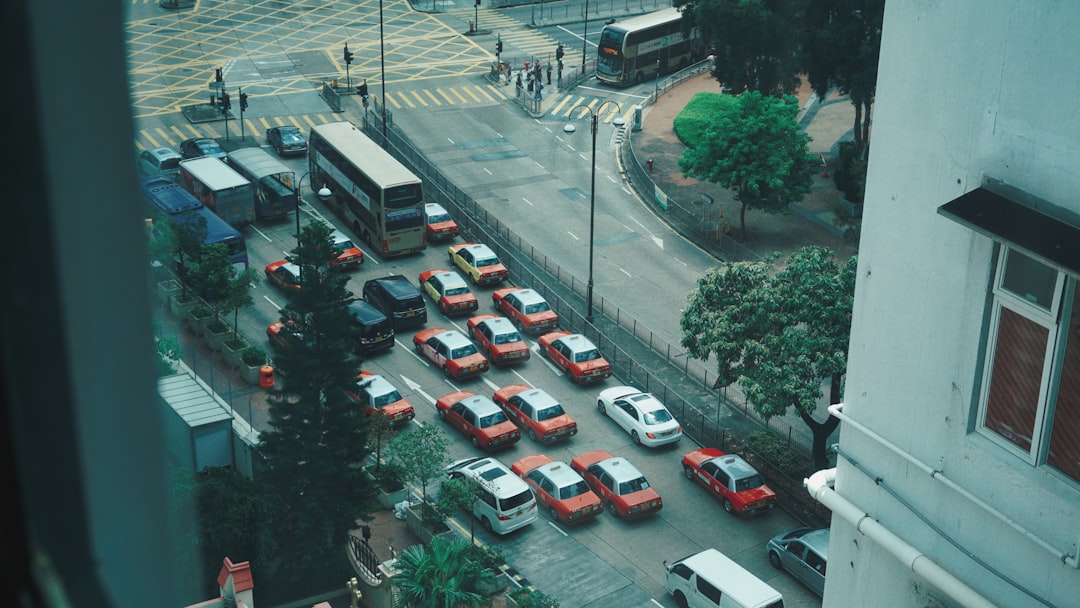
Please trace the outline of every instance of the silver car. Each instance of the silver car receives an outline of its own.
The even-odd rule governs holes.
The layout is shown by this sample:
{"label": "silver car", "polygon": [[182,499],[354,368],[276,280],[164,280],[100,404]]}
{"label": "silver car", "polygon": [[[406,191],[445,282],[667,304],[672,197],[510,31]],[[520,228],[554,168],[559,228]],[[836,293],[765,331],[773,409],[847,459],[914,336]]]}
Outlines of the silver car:
{"label": "silver car", "polygon": [[803,527],[784,532],[773,537],[767,544],[768,558],[772,566],[786,571],[797,579],[819,596],[823,596],[825,580],[830,530],[828,528],[818,529]]}
{"label": "silver car", "polygon": [[146,176],[156,176],[160,175],[175,179],[179,172],[179,162],[182,158],[180,153],[168,147],[159,147],[145,150],[139,154],[138,166],[141,173]]}

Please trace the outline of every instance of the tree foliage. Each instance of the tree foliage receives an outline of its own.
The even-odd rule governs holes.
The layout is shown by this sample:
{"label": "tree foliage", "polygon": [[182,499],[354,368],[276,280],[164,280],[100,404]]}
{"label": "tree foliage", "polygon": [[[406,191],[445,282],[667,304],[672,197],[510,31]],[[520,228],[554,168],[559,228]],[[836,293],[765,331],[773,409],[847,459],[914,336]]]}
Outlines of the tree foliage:
{"label": "tree foliage", "polygon": [[389,459],[401,466],[401,475],[406,482],[415,483],[421,487],[422,501],[427,505],[427,487],[435,479],[442,476],[445,468],[450,462],[448,451],[448,442],[445,432],[436,424],[422,424],[407,431],[403,431],[393,439],[387,449]]}
{"label": "tree foliage", "polygon": [[354,404],[344,390],[356,380],[360,362],[353,352],[348,308],[353,295],[345,288],[349,277],[330,262],[335,258],[330,226],[316,221],[304,227],[292,258],[301,268],[301,288],[281,312],[281,320],[293,322],[303,336],[275,360],[284,379],[270,396],[270,430],[262,433],[259,449],[265,465],[264,479],[283,510],[275,528],[290,568],[282,568],[302,575],[326,560],[326,556],[339,554],[348,530],[355,528],[358,519],[368,519],[375,506],[372,483],[360,467],[367,454],[368,420],[362,409]]}
{"label": "tree foliage", "polygon": [[251,286],[257,279],[258,275],[255,269],[249,267],[241,270],[231,262],[228,247],[220,243],[201,246],[195,262],[188,268],[187,278],[195,291],[216,313],[231,312],[234,337],[238,336],[238,310],[254,303],[250,292]]}
{"label": "tree foliage", "polygon": [[806,0],[676,0],[674,6],[683,8],[685,30],[697,26],[707,48],[711,48],[714,55],[713,75],[723,86],[737,93],[745,91],[757,91],[769,96],[779,96],[792,93],[798,88],[800,67],[797,28]]}
{"label": "tree foliage", "polygon": [[812,417],[822,394],[822,378],[831,378],[830,403],[840,402],[841,384],[846,368],[854,291],[856,258],[839,265],[828,248],[806,247],[795,252],[779,272],[769,262],[730,262],[710,271],[698,281],[681,316],[682,344],[694,358],[705,360],[712,357],[717,365],[718,387],[737,382],[756,411],[767,418],[781,415],[793,407],[814,434],[814,466],[826,466],[826,439],[839,422],[834,416],[821,423]]}
{"label": "tree foliage", "polygon": [[400,598],[406,608],[476,608],[484,604],[487,598],[475,590],[480,581],[490,581],[493,577],[493,572],[477,562],[469,559],[472,554],[472,543],[465,538],[456,536],[450,539],[438,536],[433,538],[429,546],[413,545],[404,550],[398,558],[396,566],[399,571],[394,580],[400,592]]}
{"label": "tree foliage", "polygon": [[809,162],[809,136],[799,129],[796,119],[798,104],[796,98],[789,96],[782,98],[768,97],[756,92],[748,92],[738,96],[738,102],[728,106],[728,112],[718,112],[707,126],[699,145],[685,150],[679,162],[684,175],[709,181],[734,191],[736,199],[741,203],[740,220],[742,233],[746,235],[745,213],[748,208],[758,209],[767,213],[790,213],[788,204],[801,200],[810,190],[812,178]]}

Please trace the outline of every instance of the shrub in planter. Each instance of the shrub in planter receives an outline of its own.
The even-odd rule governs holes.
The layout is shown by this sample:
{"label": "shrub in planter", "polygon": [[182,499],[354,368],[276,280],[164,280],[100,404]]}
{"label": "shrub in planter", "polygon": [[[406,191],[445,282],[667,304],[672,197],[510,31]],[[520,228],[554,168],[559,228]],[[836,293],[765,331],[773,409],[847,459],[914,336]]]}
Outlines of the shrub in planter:
{"label": "shrub in planter", "polygon": [[226,335],[232,337],[224,341],[222,347],[224,361],[231,367],[240,367],[242,363],[242,359],[243,353],[252,346],[243,338],[230,333],[230,328],[225,324]]}
{"label": "shrub in planter", "polygon": [[515,590],[508,593],[508,597],[520,608],[559,608],[558,601],[554,598],[532,588],[524,587]]}

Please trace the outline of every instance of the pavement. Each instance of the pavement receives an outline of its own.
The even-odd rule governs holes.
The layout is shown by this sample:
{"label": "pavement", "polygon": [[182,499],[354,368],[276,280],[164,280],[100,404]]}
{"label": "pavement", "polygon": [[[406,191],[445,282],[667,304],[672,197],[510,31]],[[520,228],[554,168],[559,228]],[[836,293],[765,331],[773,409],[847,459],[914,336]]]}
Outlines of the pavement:
{"label": "pavement", "polygon": [[[810,150],[827,162],[815,176],[812,194],[792,206],[792,213],[785,215],[769,215],[753,211],[746,212],[748,235],[744,245],[761,254],[776,251],[789,252],[806,245],[822,245],[832,248],[841,260],[856,253],[854,245],[844,239],[833,218],[833,206],[839,195],[831,179],[838,142],[850,137],[855,111],[846,97],[831,96],[819,103],[805,86],[799,93],[801,123],[812,139]],[[739,237],[738,206],[729,192],[712,184],[684,177],[678,167],[678,160],[685,148],[675,135],[672,127],[673,119],[692,97],[699,92],[719,93],[719,84],[706,73],[689,79],[661,94],[655,103],[645,107],[641,132],[633,133],[633,147],[639,157],[653,159],[652,178],[671,200],[684,201],[698,200],[707,193],[733,222],[732,238]],[[266,389],[247,383],[237,370],[232,370],[164,306],[158,316],[161,334],[178,336],[183,360],[202,379],[215,389],[235,416],[249,419],[255,428],[266,428]],[[382,561],[390,560],[406,547],[420,542],[391,511],[378,511],[368,524],[372,532],[371,546]],[[256,336],[253,343],[266,344],[262,336]]]}

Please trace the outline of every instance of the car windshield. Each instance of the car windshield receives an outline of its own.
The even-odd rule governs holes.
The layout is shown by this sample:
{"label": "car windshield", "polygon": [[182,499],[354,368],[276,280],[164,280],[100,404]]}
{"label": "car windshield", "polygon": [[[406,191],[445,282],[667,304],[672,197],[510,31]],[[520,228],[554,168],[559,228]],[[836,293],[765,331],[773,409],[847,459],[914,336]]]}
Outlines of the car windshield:
{"label": "car windshield", "polygon": [[646,425],[656,425],[671,421],[673,418],[669,412],[665,409],[656,410],[643,413],[643,420]]}
{"label": "car windshield", "polygon": [[302,135],[297,131],[289,131],[283,130],[281,133],[282,142],[287,143],[303,143],[304,140]]}
{"label": "car windshield", "polygon": [[533,314],[550,310],[550,305],[546,302],[540,302],[527,305],[524,311],[525,314]]}
{"label": "car windshield", "polygon": [[629,481],[619,482],[619,494],[624,495],[643,490],[650,487],[648,482],[643,476]]}
{"label": "car windshield", "polygon": [[355,246],[351,240],[347,239],[335,242],[334,247],[341,251],[343,251],[355,248]]}
{"label": "car windshield", "polygon": [[589,492],[589,488],[585,481],[581,480],[571,485],[565,486],[559,489],[559,499],[568,499],[574,497],[583,495]]}
{"label": "car windshield", "polygon": [[428,218],[428,223],[439,223],[452,221],[448,213],[437,213],[439,214],[429,215]]}
{"label": "car windshield", "polygon": [[481,417],[479,421],[479,428],[485,428],[499,424],[507,421],[505,414],[501,411],[489,415]]}
{"label": "car windshield", "polygon": [[764,483],[759,473],[751,476],[735,480],[735,492],[741,492],[762,486]]}
{"label": "car windshield", "polygon": [[463,287],[452,287],[445,290],[445,295],[448,296],[466,295],[469,291],[467,287],[461,286]]}
{"label": "car windshield", "polygon": [[584,351],[574,353],[574,362],[579,363],[595,360],[600,358],[600,354],[596,348]]}
{"label": "car windshield", "polygon": [[538,421],[543,421],[555,418],[562,415],[565,413],[561,405],[558,404],[538,410],[534,419]]}
{"label": "car windshield", "polygon": [[490,266],[495,265],[499,263],[497,258],[493,257],[485,258],[477,259],[475,265],[478,267]]}
{"label": "car windshield", "polygon": [[396,402],[402,400],[401,394],[397,390],[374,397],[373,402],[373,407],[382,407]]}
{"label": "car windshield", "polygon": [[222,149],[217,143],[210,141],[201,141],[198,145],[202,152],[208,155],[213,154],[221,153]]}
{"label": "car windshield", "polygon": [[451,358],[456,359],[466,357],[477,353],[477,350],[475,346],[470,344],[453,349],[451,353]]}
{"label": "car windshield", "polygon": [[508,332],[496,335],[494,340],[495,344],[506,344],[513,343],[522,341],[519,335],[516,331]]}

